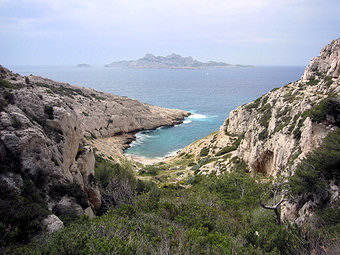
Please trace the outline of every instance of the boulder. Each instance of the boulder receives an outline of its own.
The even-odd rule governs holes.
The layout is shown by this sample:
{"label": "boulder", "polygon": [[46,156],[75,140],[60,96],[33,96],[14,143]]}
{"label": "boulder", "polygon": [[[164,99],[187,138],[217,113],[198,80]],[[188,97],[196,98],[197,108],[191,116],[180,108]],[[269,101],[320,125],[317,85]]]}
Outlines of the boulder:
{"label": "boulder", "polygon": [[41,222],[47,227],[48,232],[52,233],[63,228],[64,226],[63,222],[54,214],[51,214]]}

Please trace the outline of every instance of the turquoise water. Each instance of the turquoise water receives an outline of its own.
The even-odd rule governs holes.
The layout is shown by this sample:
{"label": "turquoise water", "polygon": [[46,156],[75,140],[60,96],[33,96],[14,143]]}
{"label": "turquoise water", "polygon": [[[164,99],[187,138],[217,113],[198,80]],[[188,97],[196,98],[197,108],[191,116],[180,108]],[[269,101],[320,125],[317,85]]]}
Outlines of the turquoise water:
{"label": "turquoise water", "polygon": [[23,75],[35,74],[55,80],[95,89],[137,99],[143,102],[159,106],[186,110],[194,114],[181,125],[169,128],[161,128],[151,131],[138,132],[136,141],[131,144],[131,148],[126,151],[126,153],[149,157],[162,157],[171,154],[196,140],[201,138],[218,129],[228,116],[230,111],[243,104],[253,100],[276,87],[280,87],[290,82],[298,80],[303,73],[305,67],[266,67],[244,68],[222,68],[200,69],[131,69],[102,67],[82,68],[62,66],[58,67],[48,66],[9,66],[10,69]]}

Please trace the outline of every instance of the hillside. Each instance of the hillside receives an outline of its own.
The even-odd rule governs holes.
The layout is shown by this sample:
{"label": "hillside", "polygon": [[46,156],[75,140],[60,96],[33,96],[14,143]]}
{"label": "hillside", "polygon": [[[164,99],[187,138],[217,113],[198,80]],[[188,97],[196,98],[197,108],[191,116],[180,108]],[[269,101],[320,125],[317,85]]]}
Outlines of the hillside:
{"label": "hillside", "polygon": [[177,54],[172,54],[164,57],[162,56],[155,56],[151,54],[146,54],[144,57],[137,60],[123,61],[113,62],[105,66],[108,67],[114,67],[137,68],[185,68],[189,69],[215,67],[248,67],[250,66],[234,65],[229,64],[221,62],[210,61],[206,63],[193,59],[191,56],[187,57],[183,57]]}
{"label": "hillside", "polygon": [[[189,113],[179,110],[166,109],[141,103],[136,100],[96,91],[92,89],[78,87],[35,76],[24,77],[13,73],[0,65],[0,178],[1,192],[0,196],[1,228],[1,241],[6,243],[7,238],[22,241],[29,239],[30,235],[42,229],[44,224],[51,231],[62,227],[63,223],[73,217],[85,214],[92,218],[99,211],[102,204],[101,193],[94,179],[94,171],[95,159],[94,148],[90,146],[91,142],[101,139],[115,139],[111,144],[120,156],[125,145],[132,141],[135,133],[141,130],[152,129],[162,126],[168,126],[179,124]],[[45,222],[42,226],[39,221]]]}
{"label": "hillside", "polygon": [[[335,133],[339,126],[340,114],[340,38],[333,41],[322,50],[319,56],[312,59],[300,80],[288,84],[280,88],[276,88],[254,101],[239,107],[232,112],[218,131],[188,146],[173,161],[173,165],[177,162],[184,162],[185,169],[190,172],[194,170],[196,174],[207,174],[213,172],[219,174],[233,171],[235,164],[241,162],[247,166],[250,172],[260,173],[269,178],[280,179],[282,183],[295,173],[297,168],[301,168],[301,162],[324,143],[324,139],[329,135],[334,139],[334,147],[338,146]],[[287,202],[283,204],[282,218],[302,222],[305,218],[306,213],[328,202],[335,203],[338,199],[339,189],[337,185],[339,178],[339,158],[328,159],[334,161],[332,166],[334,173],[326,178],[327,188],[321,190],[326,193],[317,195],[318,198],[310,199],[303,196],[293,203]],[[317,163],[309,167],[311,172]],[[325,178],[320,175],[314,178]]]}
{"label": "hillside", "polygon": [[[143,105],[135,101],[86,89],[82,89],[58,83],[55,87],[50,80],[41,81],[39,77],[20,77],[3,68],[1,127],[1,156],[7,160],[2,166],[2,188],[0,208],[5,216],[0,225],[1,237],[6,246],[2,251],[6,254],[208,254],[340,254],[340,203],[339,199],[340,181],[340,94],[340,38],[333,41],[323,49],[318,57],[312,59],[301,79],[271,91],[257,99],[232,111],[219,130],[197,141],[183,149],[176,157],[154,165],[143,165],[139,163],[126,161],[120,153],[129,136],[116,136],[123,133],[130,135],[143,128],[153,128],[159,124],[168,125],[181,121],[188,113],[177,110],[167,110]],[[38,106],[31,111],[14,108],[32,100],[37,97],[44,100],[33,102]],[[112,150],[113,144],[118,147],[118,158],[104,156],[107,149]],[[51,223],[45,224],[52,233],[46,234],[39,222],[48,216]],[[147,114],[143,120],[138,118],[145,113],[153,113],[154,120]],[[73,95],[61,98],[60,91],[66,92]],[[22,208],[32,217],[18,213]],[[88,207],[97,212],[97,217],[90,213]],[[42,98],[33,96],[36,92],[43,93]],[[109,110],[120,114],[105,115]],[[61,186],[50,180],[61,180]],[[46,146],[42,151],[36,144]],[[55,214],[63,220],[64,227]],[[39,197],[42,190],[46,197]],[[139,109],[136,117],[133,109]],[[28,88],[33,84],[34,91]],[[79,185],[71,185],[73,181]]]}

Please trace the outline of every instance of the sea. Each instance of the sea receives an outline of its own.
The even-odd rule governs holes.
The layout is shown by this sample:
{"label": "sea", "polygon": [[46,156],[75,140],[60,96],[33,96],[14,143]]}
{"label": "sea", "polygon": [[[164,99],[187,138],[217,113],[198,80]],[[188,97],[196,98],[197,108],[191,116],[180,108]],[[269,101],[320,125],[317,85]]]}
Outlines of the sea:
{"label": "sea", "polygon": [[88,67],[64,66],[7,66],[14,72],[23,75],[37,75],[59,81],[90,88],[136,99],[149,104],[164,107],[182,109],[190,112],[193,114],[184,120],[183,124],[172,127],[162,127],[155,130],[143,131],[136,134],[136,140],[131,143],[131,147],[124,153],[151,158],[160,158],[174,155],[181,149],[195,141],[219,129],[231,111],[239,106],[255,99],[275,88],[300,79],[305,68],[301,66],[268,66],[200,69],[133,69],[98,66]]}

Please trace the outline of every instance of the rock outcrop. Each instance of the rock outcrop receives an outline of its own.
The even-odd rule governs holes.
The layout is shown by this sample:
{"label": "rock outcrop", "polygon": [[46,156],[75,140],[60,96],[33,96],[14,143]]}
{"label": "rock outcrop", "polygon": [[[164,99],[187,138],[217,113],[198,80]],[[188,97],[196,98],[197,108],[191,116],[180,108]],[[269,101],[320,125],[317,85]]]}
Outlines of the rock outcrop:
{"label": "rock outcrop", "polygon": [[[318,57],[312,59],[300,80],[275,89],[252,102],[239,107],[230,113],[229,118],[225,120],[219,131],[196,142],[184,149],[178,158],[193,156],[196,164],[195,172],[204,174],[213,172],[220,173],[227,171],[232,171],[237,163],[244,162],[250,171],[261,173],[266,176],[275,178],[280,177],[286,178],[293,175],[299,162],[321,145],[325,137],[332,131],[340,127],[340,81],[339,77],[340,63],[340,38],[333,41],[323,49]],[[282,212],[282,218],[302,222],[301,218],[310,213],[322,197],[328,199],[336,193],[330,191],[327,195],[319,194],[317,199],[302,199],[293,204],[285,203]],[[202,153],[205,149],[206,158],[202,160]],[[202,161],[209,162],[202,165]]]}
{"label": "rock outcrop", "polygon": [[[248,165],[250,170],[265,173],[271,176],[276,176],[280,175],[289,176],[294,173],[294,168],[299,160],[303,158],[310,152],[321,145],[323,139],[330,131],[336,129],[338,124],[335,120],[336,116],[331,116],[329,112],[324,120],[313,119],[312,112],[320,103],[325,101],[328,97],[336,98],[339,96],[340,88],[340,84],[338,76],[340,59],[340,40],[338,39],[325,47],[321,52],[320,56],[313,59],[306,69],[301,80],[289,84],[281,88],[273,90],[255,101],[240,107],[230,113],[230,115],[221,128],[220,132],[226,132],[230,134],[242,135],[244,138],[237,150],[237,156],[245,161]],[[338,108],[337,98],[327,102]]]}
{"label": "rock outcrop", "polygon": [[[80,215],[85,214],[91,217],[97,212],[101,205],[101,195],[94,178],[94,169],[95,159],[93,149],[86,141],[95,139],[136,132],[142,130],[174,125],[180,123],[189,113],[179,110],[166,109],[141,103],[136,100],[96,91],[92,89],[78,87],[35,76],[24,77],[13,73],[0,66],[0,167],[0,183],[20,195],[26,185],[41,194],[48,210],[61,217],[66,214]],[[59,227],[59,222],[54,228],[55,217],[47,220],[47,227],[52,230]],[[123,139],[122,144],[127,142]]]}

